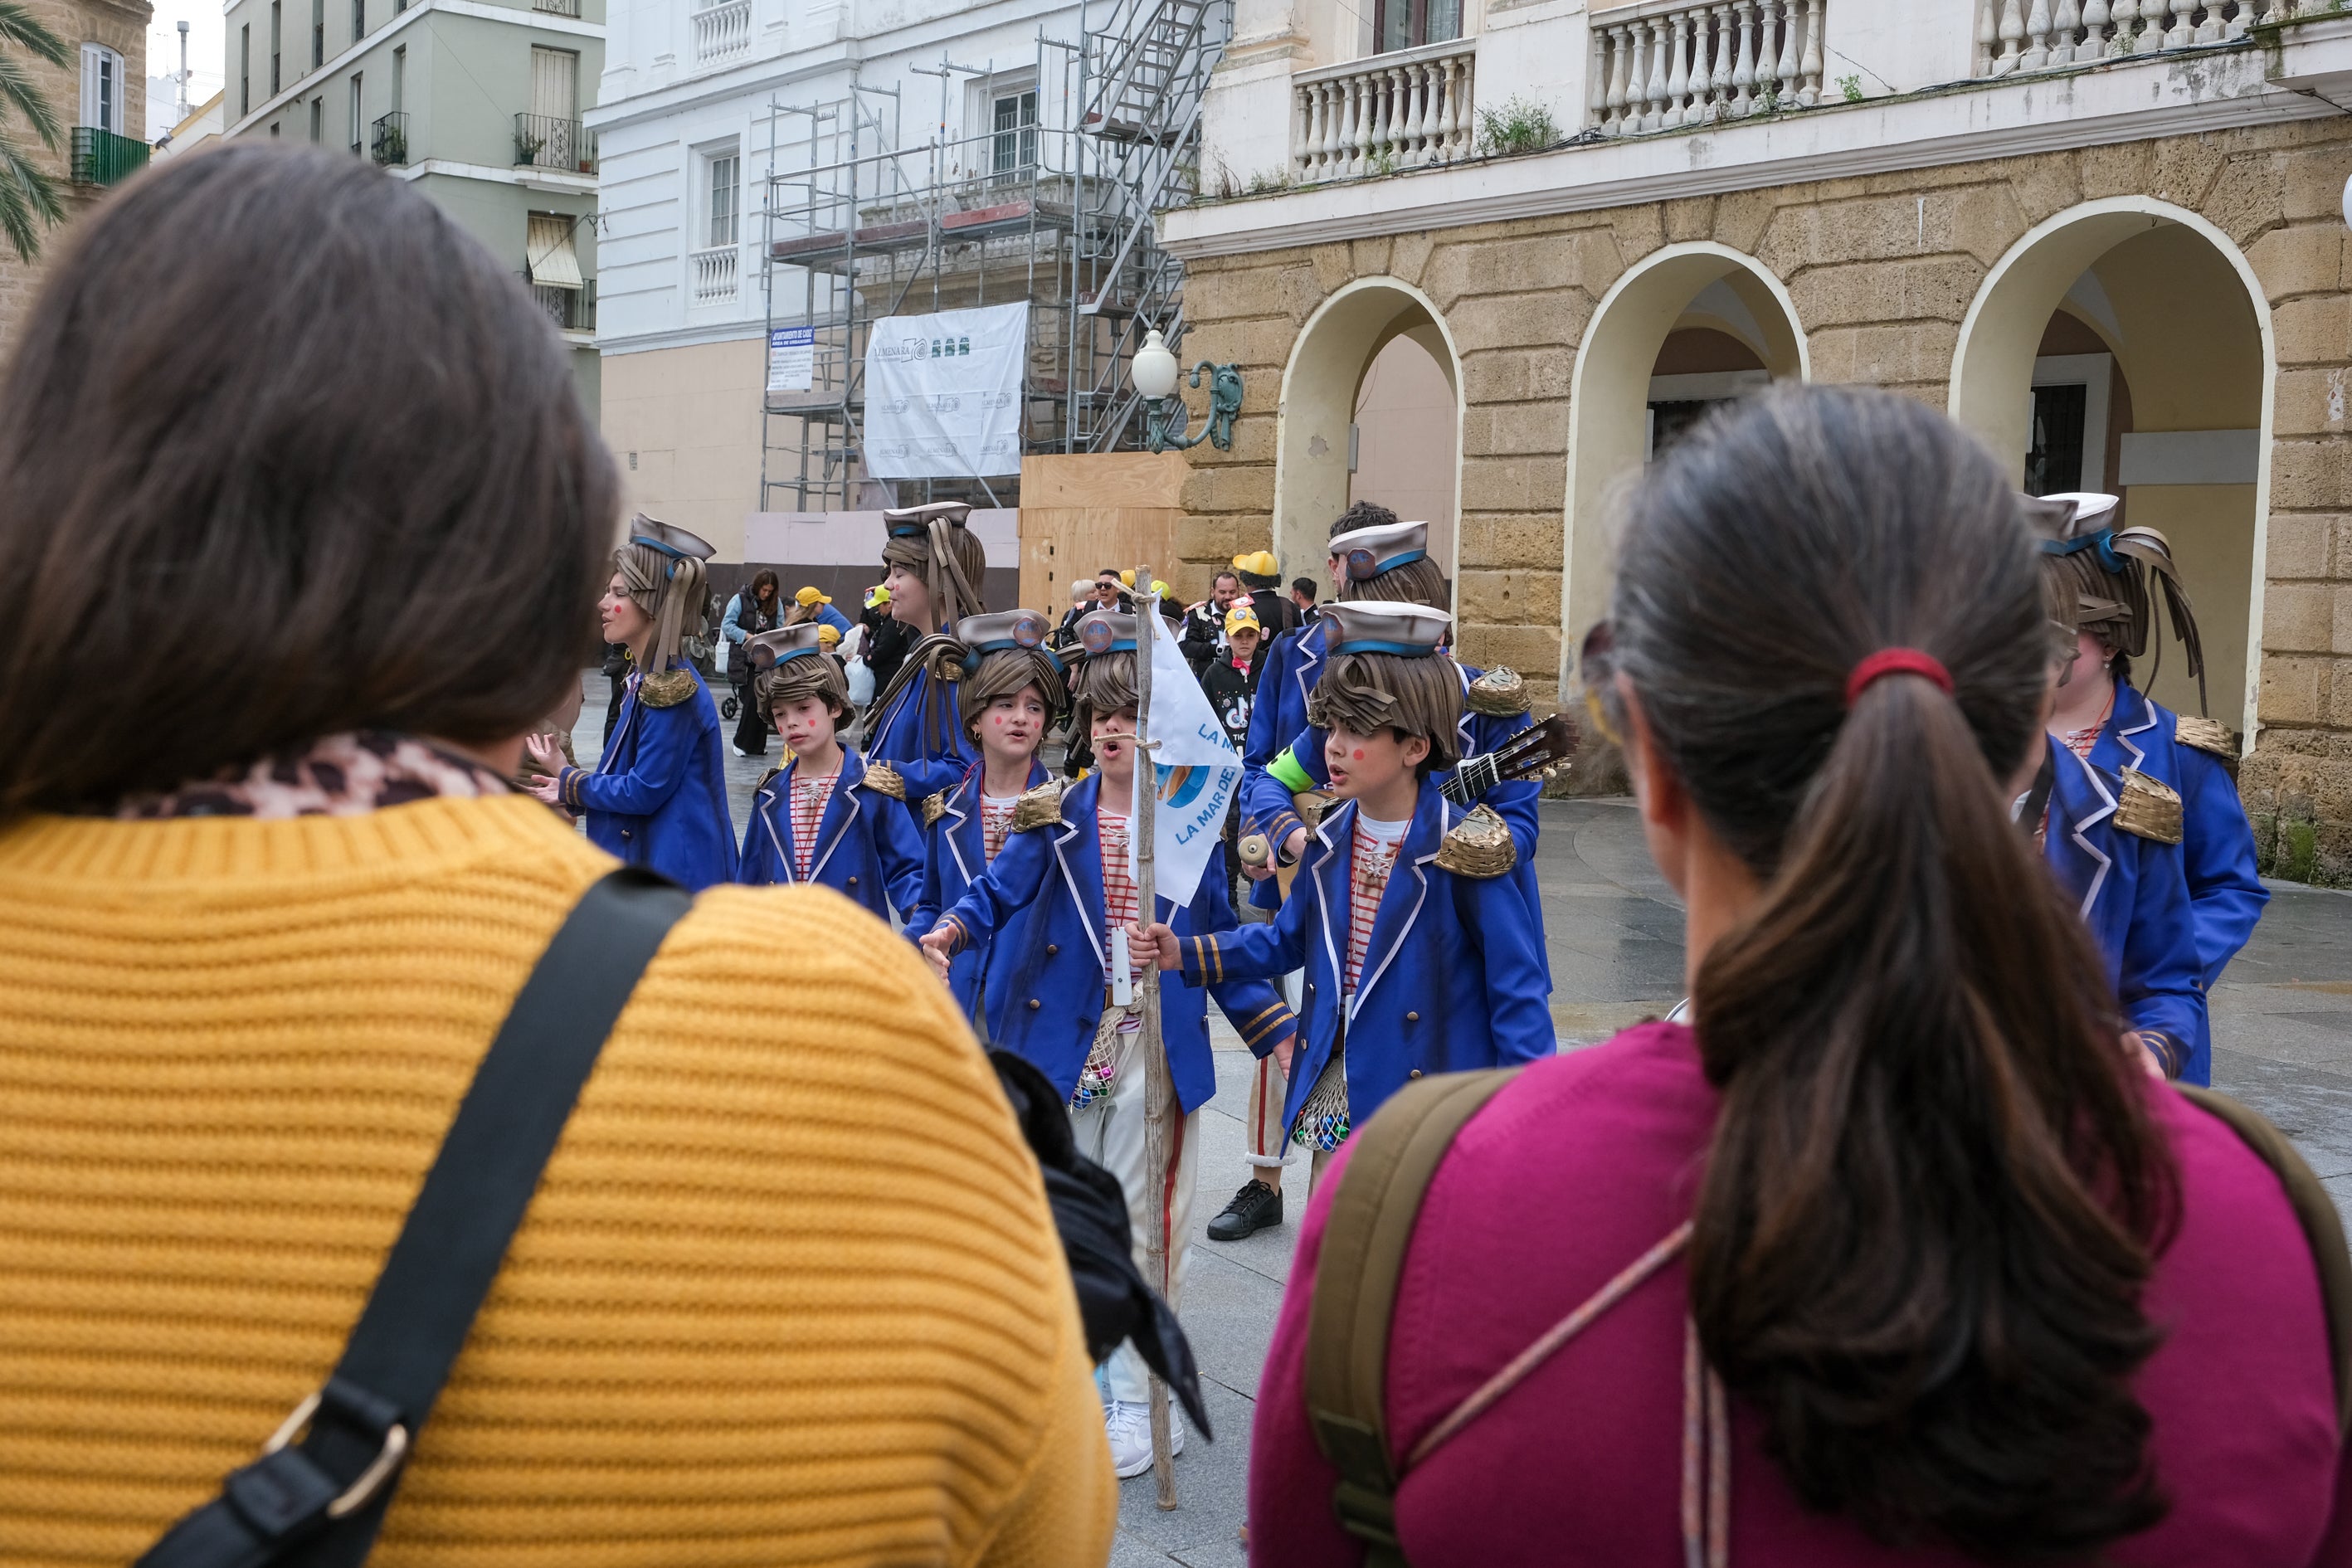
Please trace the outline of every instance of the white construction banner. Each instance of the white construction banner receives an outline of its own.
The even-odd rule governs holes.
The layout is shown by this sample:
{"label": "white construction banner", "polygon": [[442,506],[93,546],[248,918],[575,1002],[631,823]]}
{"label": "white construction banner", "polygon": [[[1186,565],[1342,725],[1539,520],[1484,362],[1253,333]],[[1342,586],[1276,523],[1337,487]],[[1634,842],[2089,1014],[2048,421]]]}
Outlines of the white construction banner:
{"label": "white construction banner", "polygon": [[1024,302],[885,319],[872,323],[866,352],[865,470],[876,479],[951,479],[1018,474],[1021,457],[1021,396],[1029,308]]}
{"label": "white construction banner", "polygon": [[[1175,632],[1157,614],[1156,600],[1149,609],[1139,604],[1139,614],[1151,616],[1151,701],[1146,722],[1149,739],[1156,742],[1155,765],[1157,794],[1154,820],[1155,889],[1181,907],[1194,897],[1243,775],[1242,761],[1179,648]],[[1139,789],[1147,774],[1139,767],[1136,777]],[[1130,862],[1135,858],[1134,838],[1130,835]]]}

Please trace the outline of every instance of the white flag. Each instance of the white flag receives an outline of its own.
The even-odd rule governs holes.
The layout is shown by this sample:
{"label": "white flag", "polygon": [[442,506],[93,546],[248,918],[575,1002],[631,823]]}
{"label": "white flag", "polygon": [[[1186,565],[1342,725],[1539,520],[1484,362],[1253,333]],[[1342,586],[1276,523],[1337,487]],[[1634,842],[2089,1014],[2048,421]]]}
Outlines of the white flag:
{"label": "white flag", "polygon": [[[1138,605],[1139,619],[1149,615],[1151,663],[1151,703],[1146,719],[1149,737],[1157,743],[1154,772],[1157,785],[1154,843],[1156,892],[1182,907],[1194,897],[1243,776],[1242,762],[1191,668],[1181,656],[1175,635],[1159,616],[1156,599]],[[1130,869],[1133,874],[1136,846],[1130,835]],[[1139,789],[1147,774],[1139,767],[1136,777]]]}

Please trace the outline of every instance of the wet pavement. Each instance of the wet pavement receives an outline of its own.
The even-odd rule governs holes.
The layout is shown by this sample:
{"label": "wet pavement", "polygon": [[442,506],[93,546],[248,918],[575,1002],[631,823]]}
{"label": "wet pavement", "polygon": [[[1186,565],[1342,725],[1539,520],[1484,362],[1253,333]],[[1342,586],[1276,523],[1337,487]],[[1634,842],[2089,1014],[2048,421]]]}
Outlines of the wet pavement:
{"label": "wet pavement", "polygon": [[[1179,1563],[1189,1568],[1229,1568],[1246,1560],[1242,1532],[1249,1432],[1257,1380],[1282,1295],[1306,1194],[1303,1162],[1285,1173],[1286,1224],[1235,1244],[1208,1242],[1204,1227],[1246,1177],[1242,1122],[1253,1059],[1212,1008],[1220,1091],[1205,1110],[1191,1259],[1181,1314],[1197,1352],[1216,1442],[1192,1439],[1175,1465],[1179,1508],[1160,1511],[1150,1475],[1125,1483],[1114,1568]],[[2259,1109],[2292,1136],[2352,1221],[2352,894],[2274,883],[2273,900],[2252,942],[2213,991],[2215,1084]],[[1630,801],[1547,801],[1537,867],[1554,984],[1553,1016],[1563,1050],[1594,1041],[1673,1005],[1684,990],[1681,906],[1651,864]],[[739,837],[759,776],[785,759],[772,736],[767,758],[727,758],[732,809]],[[592,766],[601,737],[605,682],[594,676],[574,745]]]}

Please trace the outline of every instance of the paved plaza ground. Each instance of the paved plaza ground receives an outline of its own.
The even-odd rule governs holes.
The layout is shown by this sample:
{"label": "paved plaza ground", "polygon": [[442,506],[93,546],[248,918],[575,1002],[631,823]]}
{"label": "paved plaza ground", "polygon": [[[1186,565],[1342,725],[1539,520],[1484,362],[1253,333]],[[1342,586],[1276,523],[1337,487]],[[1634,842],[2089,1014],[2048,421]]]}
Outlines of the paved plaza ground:
{"label": "paved plaza ground", "polygon": [[[1215,1443],[1192,1438],[1176,1466],[1180,1508],[1160,1512],[1149,1475],[1126,1483],[1113,1568],[1176,1563],[1190,1568],[1222,1568],[1245,1561],[1241,1536],[1251,1416],[1258,1376],[1285,1283],[1305,1194],[1304,1164],[1287,1173],[1287,1224],[1234,1245],[1207,1242],[1203,1227],[1246,1176],[1241,1121],[1252,1058],[1214,1011],[1219,1093],[1206,1110],[1190,1266],[1181,1313],[1202,1367]],[[2260,928],[2214,992],[2215,1084],[2254,1105],[2289,1132],[2352,1220],[2352,894],[2278,883]],[[1553,1013],[1563,1050],[1604,1038],[1617,1028],[1669,1008],[1683,991],[1681,909],[1649,861],[1630,802],[1594,800],[1546,802],[1538,868],[1554,984]],[[767,759],[727,759],[738,834],[760,774],[783,759],[772,737]],[[593,676],[575,745],[590,766],[601,744],[604,680]]]}

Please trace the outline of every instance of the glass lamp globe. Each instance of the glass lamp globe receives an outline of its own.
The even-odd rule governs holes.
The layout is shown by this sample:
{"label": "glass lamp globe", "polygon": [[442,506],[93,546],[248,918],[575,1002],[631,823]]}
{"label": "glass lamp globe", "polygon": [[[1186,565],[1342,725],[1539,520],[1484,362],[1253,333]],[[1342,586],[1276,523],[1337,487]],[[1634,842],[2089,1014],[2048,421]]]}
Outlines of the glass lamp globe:
{"label": "glass lamp globe", "polygon": [[1134,354],[1130,368],[1130,378],[1135,390],[1145,398],[1162,399],[1174,395],[1179,377],[1179,363],[1166,345],[1160,331],[1155,328],[1149,331],[1144,343]]}

